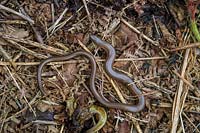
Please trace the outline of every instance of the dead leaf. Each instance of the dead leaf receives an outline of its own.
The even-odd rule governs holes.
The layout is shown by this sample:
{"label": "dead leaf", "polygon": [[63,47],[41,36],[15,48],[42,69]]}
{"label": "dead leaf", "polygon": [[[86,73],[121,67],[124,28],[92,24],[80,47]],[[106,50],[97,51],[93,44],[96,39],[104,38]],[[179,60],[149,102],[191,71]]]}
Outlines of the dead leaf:
{"label": "dead leaf", "polygon": [[11,32],[10,30],[10,35],[16,38],[25,38],[29,36],[29,32],[22,28],[18,29],[20,28],[14,28],[14,30],[13,28]]}
{"label": "dead leaf", "polygon": [[161,21],[157,20],[157,22],[160,28],[163,35],[163,38],[171,44],[177,43],[176,42],[176,37],[172,34],[171,34],[167,28]]}
{"label": "dead leaf", "polygon": [[124,122],[120,122],[119,125],[119,131],[117,132],[122,133],[130,133],[130,130],[131,128],[127,121],[122,121]]}
{"label": "dead leaf", "polygon": [[[137,44],[139,41],[139,39],[136,33],[134,32],[129,28],[126,25],[122,24],[121,23],[119,30],[116,32],[114,38],[115,36],[115,42],[116,46],[115,47],[119,49],[125,53],[134,53],[137,46]],[[117,62],[113,64],[115,65],[113,66],[121,68],[122,67],[126,66],[128,62],[124,62],[125,61],[121,62]],[[123,53],[119,58],[125,58],[125,56]]]}
{"label": "dead leaf", "polygon": [[78,73],[78,70],[76,66],[78,65],[74,63],[70,64],[64,64],[63,67],[63,76],[65,80],[69,86],[73,86],[73,84],[76,78],[74,75]]}

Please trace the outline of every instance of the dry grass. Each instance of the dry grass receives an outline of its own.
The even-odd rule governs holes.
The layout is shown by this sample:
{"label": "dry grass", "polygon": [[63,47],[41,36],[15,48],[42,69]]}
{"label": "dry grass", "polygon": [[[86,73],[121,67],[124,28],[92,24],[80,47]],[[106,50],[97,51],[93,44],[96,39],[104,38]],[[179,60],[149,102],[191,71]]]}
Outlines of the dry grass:
{"label": "dry grass", "polygon": [[[126,86],[108,76],[104,70],[103,66],[106,56],[104,51],[97,48],[95,44],[90,41],[89,36],[93,34],[97,35],[114,46],[117,52],[117,57],[114,64],[115,69],[123,72],[130,76],[141,90],[146,99],[146,105],[143,111],[136,113],[132,113],[104,107],[107,113],[108,118],[106,124],[99,132],[132,132],[136,131],[140,133],[145,132],[199,132],[200,115],[200,77],[199,42],[195,42],[194,38],[191,34],[187,24],[180,26],[181,22],[186,21],[187,16],[182,16],[176,17],[171,8],[173,7],[181,14],[187,7],[183,5],[177,8],[175,3],[168,3],[160,0],[154,1],[136,1],[132,3],[118,0],[101,1],[97,2],[88,0],[64,2],[56,3],[59,1],[41,3],[35,0],[15,2],[7,2],[4,0],[0,5],[0,83],[0,132],[65,132],[83,132],[89,129],[98,119],[88,110],[91,105],[103,106],[92,96],[88,85],[90,74],[90,65],[86,59],[80,58],[61,62],[49,63],[42,74],[44,87],[48,92],[48,96],[42,96],[39,91],[36,80],[37,67],[43,59],[53,56],[57,56],[76,51],[81,49],[94,55],[98,66],[95,85],[100,93],[110,100],[125,103],[135,103],[137,98],[127,91]],[[183,18],[179,25],[179,17]],[[170,14],[166,7],[170,8]]]}

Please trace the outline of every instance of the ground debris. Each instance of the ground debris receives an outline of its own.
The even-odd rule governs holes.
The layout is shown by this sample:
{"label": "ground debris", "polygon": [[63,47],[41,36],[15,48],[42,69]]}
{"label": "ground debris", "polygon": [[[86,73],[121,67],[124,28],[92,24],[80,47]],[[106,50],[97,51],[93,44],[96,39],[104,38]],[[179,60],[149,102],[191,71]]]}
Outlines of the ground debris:
{"label": "ground debris", "polygon": [[[188,21],[189,15],[196,19],[197,27],[200,31],[199,15],[199,2],[190,0],[187,2],[180,0],[138,0],[134,1],[128,0],[28,0],[9,1],[11,0],[4,0],[0,2],[0,132],[49,132],[56,133],[60,132],[73,133],[83,133],[96,126],[101,117],[104,121],[102,126],[98,132],[103,133],[124,132],[122,133],[135,132],[144,133],[155,132],[200,132],[200,89],[200,47],[200,43],[195,41],[195,37],[190,33],[190,26]],[[96,35],[112,45],[116,51],[116,59],[114,63],[114,68],[130,76],[141,90],[146,100],[145,108],[140,112],[132,113],[128,113],[121,110],[113,109],[102,106],[92,95],[89,84],[91,72],[91,65],[85,57],[76,58],[72,60],[51,63],[45,66],[42,74],[43,78],[43,86],[48,95],[42,96],[38,88],[36,77],[38,65],[42,60],[52,56],[58,56],[68,54],[80,50],[87,51],[94,55],[98,66],[95,82],[96,87],[101,94],[110,101],[121,102],[121,96],[127,103],[137,103],[137,97],[132,95],[123,84],[109,78],[106,74],[103,67],[105,60],[106,54],[103,50],[96,47],[90,39],[91,34]],[[90,110],[93,106],[101,111],[102,109],[106,119],[103,119],[102,112],[97,110],[96,114]],[[115,91],[116,87],[119,90],[121,95]],[[194,11],[192,15],[188,10]],[[196,7],[196,9],[191,9],[191,7]]]}

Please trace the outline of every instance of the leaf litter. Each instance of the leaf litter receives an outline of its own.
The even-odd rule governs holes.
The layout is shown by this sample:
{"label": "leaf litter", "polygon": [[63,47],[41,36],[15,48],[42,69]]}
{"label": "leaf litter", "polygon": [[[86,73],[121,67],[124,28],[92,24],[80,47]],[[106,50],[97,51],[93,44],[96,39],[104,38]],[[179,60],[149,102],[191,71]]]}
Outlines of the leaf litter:
{"label": "leaf litter", "polygon": [[[92,132],[89,129],[103,133],[106,132],[146,132],[200,132],[200,112],[200,102],[199,49],[200,45],[191,31],[188,19],[190,15],[197,20],[197,24],[199,27],[199,11],[198,2],[189,0],[188,1],[146,0],[139,1],[121,0],[85,0],[81,1],[75,0],[56,0],[52,1],[46,0],[35,0],[15,1],[3,0],[0,4],[0,74],[0,132]],[[92,95],[89,88],[90,66],[87,61],[79,58],[68,61],[52,63],[45,68],[43,74],[43,85],[48,94],[47,96],[42,96],[38,90],[36,79],[37,65],[44,59],[51,56],[61,55],[79,50],[85,50],[89,51],[94,55],[98,65],[95,84],[101,94],[109,100],[120,102],[124,100],[130,103],[134,103],[137,98],[126,91],[126,87],[120,83],[111,81],[104,72],[103,64],[106,56],[104,51],[98,48],[88,39],[91,34],[97,35],[114,46],[116,50],[117,56],[114,64],[114,68],[125,73],[130,76],[145,95],[146,103],[145,109],[140,112],[134,113],[125,112],[120,110],[103,107]],[[95,107],[97,113],[95,114],[90,111],[91,107]],[[191,6],[197,8],[192,10],[194,14],[188,13]],[[95,127],[96,123],[104,121],[98,128]],[[120,96],[115,90],[117,88],[120,92]]]}

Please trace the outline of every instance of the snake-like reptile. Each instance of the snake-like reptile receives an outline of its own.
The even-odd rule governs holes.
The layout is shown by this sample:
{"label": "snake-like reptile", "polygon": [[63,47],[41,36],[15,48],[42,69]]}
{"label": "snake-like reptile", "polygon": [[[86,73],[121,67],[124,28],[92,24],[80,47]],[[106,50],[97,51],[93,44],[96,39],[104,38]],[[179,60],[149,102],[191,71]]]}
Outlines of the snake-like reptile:
{"label": "snake-like reptile", "polygon": [[42,75],[41,77],[43,67],[48,63],[53,62],[64,61],[69,60],[76,57],[80,56],[84,56],[88,58],[90,62],[91,66],[90,86],[90,89],[95,98],[103,105],[109,108],[113,108],[131,112],[138,112],[142,110],[144,108],[145,104],[145,99],[141,91],[137,87],[131,78],[125,74],[117,71],[113,69],[113,64],[116,54],[115,50],[112,45],[102,40],[96,36],[95,35],[91,35],[90,37],[92,41],[100,47],[106,50],[107,56],[107,58],[105,64],[105,69],[107,74],[111,77],[117,80],[117,81],[121,81],[122,83],[127,84],[131,92],[138,96],[138,102],[136,105],[128,104],[113,102],[109,101],[101,95],[100,95],[95,86],[96,65],[95,59],[93,55],[87,52],[83,51],[79,51],[69,54],[61,56],[56,57],[52,57],[48,58],[41,62],[41,63],[38,68],[37,75],[37,80],[39,88],[44,95],[46,94],[43,88],[42,83]]}

